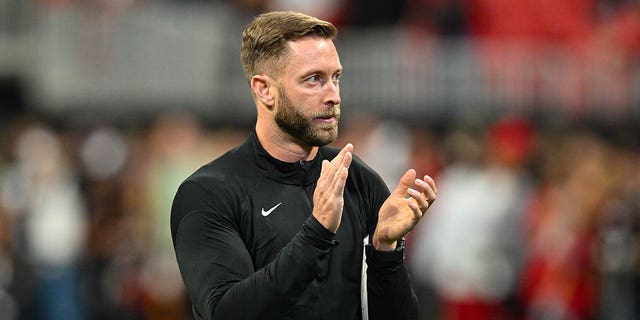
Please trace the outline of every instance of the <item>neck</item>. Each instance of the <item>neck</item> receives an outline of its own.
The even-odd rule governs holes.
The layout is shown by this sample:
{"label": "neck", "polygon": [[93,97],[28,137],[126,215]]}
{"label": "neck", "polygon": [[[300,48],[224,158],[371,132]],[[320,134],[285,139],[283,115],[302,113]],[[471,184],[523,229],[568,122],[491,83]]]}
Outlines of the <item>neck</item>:
{"label": "neck", "polygon": [[262,146],[272,157],[285,162],[294,162],[312,160],[316,155],[319,147],[306,145],[306,144],[282,131],[275,123],[263,121],[259,118],[256,124],[256,134]]}

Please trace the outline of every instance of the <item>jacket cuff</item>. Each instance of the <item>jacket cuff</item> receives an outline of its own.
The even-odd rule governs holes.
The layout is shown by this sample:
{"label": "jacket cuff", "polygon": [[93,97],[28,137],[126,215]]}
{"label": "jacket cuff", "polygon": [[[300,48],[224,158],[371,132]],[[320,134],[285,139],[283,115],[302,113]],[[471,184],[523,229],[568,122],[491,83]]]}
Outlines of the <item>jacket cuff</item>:
{"label": "jacket cuff", "polygon": [[315,247],[322,250],[327,250],[332,248],[340,244],[335,239],[335,234],[326,229],[312,214],[305,222],[302,226],[302,235],[304,240],[308,242]]}
{"label": "jacket cuff", "polygon": [[374,248],[372,244],[367,244],[365,249],[366,255],[366,260],[368,268],[374,269],[378,272],[385,273],[391,273],[395,272],[399,270],[403,267],[404,259],[404,245],[399,242],[396,250],[392,251],[379,251]]}

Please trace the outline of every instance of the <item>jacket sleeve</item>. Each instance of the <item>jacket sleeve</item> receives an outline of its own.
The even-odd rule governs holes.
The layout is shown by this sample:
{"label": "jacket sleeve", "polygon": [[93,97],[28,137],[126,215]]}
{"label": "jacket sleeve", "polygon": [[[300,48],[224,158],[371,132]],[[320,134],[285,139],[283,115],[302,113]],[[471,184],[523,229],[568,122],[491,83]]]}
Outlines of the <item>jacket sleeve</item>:
{"label": "jacket sleeve", "polygon": [[183,183],[175,197],[171,215],[171,225],[177,261],[197,318],[222,320],[227,319],[265,319],[276,318],[289,310],[295,303],[297,298],[308,286],[319,273],[318,261],[329,253],[334,245],[333,234],[327,230],[312,216],[304,223],[301,229],[279,253],[273,261],[261,269],[255,271],[252,259],[240,236],[235,222],[230,214],[214,210],[208,202],[212,196],[195,183]]}
{"label": "jacket sleeve", "polygon": [[369,313],[369,320],[384,319],[417,319],[418,315],[418,300],[412,288],[407,270],[404,263],[403,250],[388,252],[376,251],[372,245],[367,245],[365,251],[366,251],[367,273],[367,290]]}

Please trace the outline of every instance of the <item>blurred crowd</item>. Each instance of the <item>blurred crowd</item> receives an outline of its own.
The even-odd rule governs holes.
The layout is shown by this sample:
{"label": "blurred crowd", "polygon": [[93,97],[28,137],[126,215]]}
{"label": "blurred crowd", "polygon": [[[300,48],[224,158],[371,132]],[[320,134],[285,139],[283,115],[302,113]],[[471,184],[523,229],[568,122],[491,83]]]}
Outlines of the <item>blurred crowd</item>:
{"label": "blurred crowd", "polygon": [[[637,127],[542,120],[516,116],[503,116],[478,122],[416,123],[399,119],[354,114],[343,120],[338,146],[350,140],[355,146],[355,153],[370,163],[390,185],[408,166],[433,175],[439,186],[439,198],[425,219],[408,239],[407,259],[418,295],[424,319],[633,319],[639,314],[640,192],[640,131]],[[170,239],[168,216],[173,195],[179,183],[198,167],[220,155],[243,140],[251,127],[204,123],[190,113],[164,111],[146,122],[126,125],[109,121],[71,124],[36,116],[20,116],[1,128],[0,165],[0,320],[62,319],[190,319],[190,308],[176,265]]]}
{"label": "blurred crowd", "polygon": [[243,138],[244,132],[225,130],[205,131],[194,117],[188,114],[171,113],[158,116],[147,126],[124,128],[108,124],[97,125],[59,126],[36,117],[27,117],[16,120],[3,129],[0,170],[0,319],[187,319],[188,308],[173,251],[169,230],[170,206],[178,184],[199,166],[221,154]]}

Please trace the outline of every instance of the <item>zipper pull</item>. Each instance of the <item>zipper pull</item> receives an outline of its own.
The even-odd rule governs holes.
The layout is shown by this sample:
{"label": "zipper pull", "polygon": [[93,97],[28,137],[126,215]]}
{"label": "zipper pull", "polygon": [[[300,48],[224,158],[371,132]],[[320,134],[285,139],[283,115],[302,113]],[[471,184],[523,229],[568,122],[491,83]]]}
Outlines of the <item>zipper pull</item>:
{"label": "zipper pull", "polygon": [[305,178],[307,174],[307,170],[308,170],[306,163],[305,164],[304,160],[300,160],[299,163],[302,171],[300,184],[303,185],[304,185]]}

